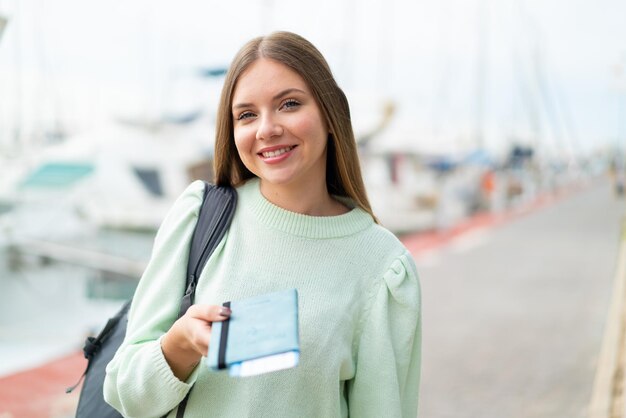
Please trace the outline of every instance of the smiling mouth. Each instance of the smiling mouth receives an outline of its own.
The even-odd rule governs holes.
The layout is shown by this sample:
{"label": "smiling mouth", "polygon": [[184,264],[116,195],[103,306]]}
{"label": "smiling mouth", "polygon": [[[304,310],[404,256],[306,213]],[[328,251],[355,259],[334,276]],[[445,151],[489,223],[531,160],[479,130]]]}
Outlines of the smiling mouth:
{"label": "smiling mouth", "polygon": [[281,148],[276,150],[259,153],[265,158],[272,158],[277,157],[290,151],[296,147],[294,146],[289,146],[287,147]]}

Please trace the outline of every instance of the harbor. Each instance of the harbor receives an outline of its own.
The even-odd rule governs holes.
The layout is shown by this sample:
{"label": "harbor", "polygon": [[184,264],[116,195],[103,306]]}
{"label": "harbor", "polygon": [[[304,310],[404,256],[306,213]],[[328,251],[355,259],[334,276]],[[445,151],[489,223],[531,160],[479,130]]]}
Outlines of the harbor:
{"label": "harbor", "polygon": [[351,107],[349,116],[367,196],[378,222],[398,237],[415,259],[421,290],[422,355],[418,417],[424,418],[626,418],[626,48],[623,18],[626,6],[614,0],[600,6],[555,1],[550,4],[527,0],[442,0],[438,2],[322,0],[297,6],[283,0],[253,1],[245,7],[190,1],[175,5],[162,0],[87,6],[76,0],[61,0],[53,6],[38,0],[0,0],[0,418],[69,418],[75,416],[86,361],[81,351],[86,337],[95,335],[132,295],[150,259],[157,229],[178,197],[193,180],[214,181],[215,145],[220,94],[233,53],[248,39],[280,29],[300,33],[320,48]]}

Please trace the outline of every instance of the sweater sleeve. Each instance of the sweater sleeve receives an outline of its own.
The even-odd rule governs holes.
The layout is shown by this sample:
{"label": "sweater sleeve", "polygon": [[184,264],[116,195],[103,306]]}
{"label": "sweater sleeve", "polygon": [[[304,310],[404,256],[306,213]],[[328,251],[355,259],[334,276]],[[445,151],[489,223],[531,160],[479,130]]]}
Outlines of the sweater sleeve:
{"label": "sweater sleeve", "polygon": [[417,273],[412,257],[407,252],[395,259],[374,291],[361,333],[357,352],[357,364],[355,376],[348,384],[348,399],[350,416],[359,418],[370,417],[408,417],[413,418],[417,416],[418,396],[420,377],[421,341],[420,291]]}
{"label": "sweater sleeve", "polygon": [[105,400],[126,417],[147,417],[162,416],[177,406],[189,390],[197,375],[197,371],[192,374],[187,382],[182,382],[175,377],[164,357],[160,347],[160,339],[177,318],[184,289],[190,239],[196,224],[204,188],[202,182],[198,181],[191,184],[176,201],[165,218],[155,237],[151,258],[135,292],[131,306],[126,336],[124,341],[107,367],[103,390]]}

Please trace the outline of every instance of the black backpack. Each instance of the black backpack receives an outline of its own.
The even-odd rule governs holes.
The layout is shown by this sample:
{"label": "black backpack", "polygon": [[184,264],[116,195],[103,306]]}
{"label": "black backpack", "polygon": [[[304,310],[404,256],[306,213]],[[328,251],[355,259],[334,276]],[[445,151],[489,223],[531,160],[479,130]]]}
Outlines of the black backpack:
{"label": "black backpack", "polygon": [[[235,211],[237,196],[236,191],[230,187],[219,187],[205,182],[204,198],[191,242],[186,281],[186,290],[182,300],[179,318],[193,304],[197,280],[206,262],[223,237],[229,226]],[[76,414],[76,418],[121,418],[121,414],[105,402],[103,396],[103,384],[105,376],[105,369],[124,339],[128,320],[128,311],[131,303],[130,299],[123,306],[117,314],[109,320],[97,337],[87,337],[83,351],[88,363],[83,375],[84,381],[81,391]],[[183,416],[189,394],[178,406],[177,417]],[[78,383],[65,391],[69,393],[77,387]]]}

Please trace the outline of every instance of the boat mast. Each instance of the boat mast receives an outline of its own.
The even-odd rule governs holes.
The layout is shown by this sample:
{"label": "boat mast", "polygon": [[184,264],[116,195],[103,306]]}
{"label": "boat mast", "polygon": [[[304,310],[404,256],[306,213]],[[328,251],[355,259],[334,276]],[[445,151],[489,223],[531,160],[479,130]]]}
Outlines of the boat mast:
{"label": "boat mast", "polygon": [[[4,14],[3,16],[2,11],[1,2],[0,5],[0,48],[2,45],[2,41],[4,32],[8,23],[8,19]],[[0,129],[0,147],[2,147],[4,141],[3,140],[3,133]],[[2,117],[1,113],[0,115],[0,119]]]}
{"label": "boat mast", "polygon": [[477,27],[478,31],[477,48],[476,85],[475,100],[475,113],[474,140],[475,144],[478,149],[483,149],[485,145],[484,140],[485,106],[485,94],[488,65],[487,61],[489,50],[489,22],[488,15],[489,7],[488,0],[479,0],[477,11]]}
{"label": "boat mast", "polygon": [[23,150],[19,148],[24,146],[21,127],[22,127],[22,87],[21,50],[20,23],[19,1],[14,1],[14,22],[15,24],[13,28],[14,36],[14,49],[15,69],[14,73],[15,81],[15,98],[14,113],[13,140],[15,149],[19,152]]}

